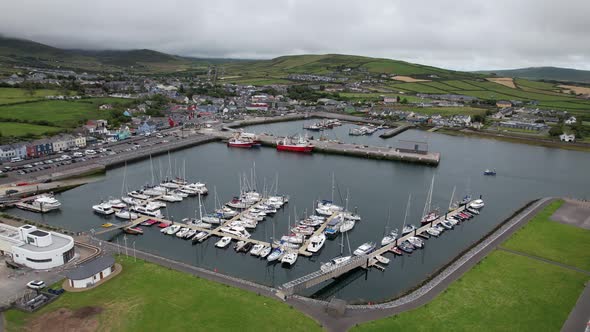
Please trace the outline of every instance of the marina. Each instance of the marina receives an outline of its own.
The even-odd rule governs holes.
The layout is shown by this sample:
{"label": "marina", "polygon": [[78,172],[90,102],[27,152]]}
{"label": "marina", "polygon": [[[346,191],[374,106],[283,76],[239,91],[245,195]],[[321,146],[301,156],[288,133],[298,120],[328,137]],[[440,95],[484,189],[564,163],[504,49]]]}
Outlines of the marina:
{"label": "marina", "polygon": [[[394,258],[388,253],[380,255],[390,259],[389,264],[377,263],[386,269],[372,268],[362,273],[353,271],[344,274],[330,282],[305,289],[300,294],[321,298],[335,296],[352,301],[372,301],[395,296],[421,282],[425,276],[445,264],[527,201],[542,195],[584,195],[587,183],[572,180],[583,178],[582,169],[590,166],[582,153],[461,137],[453,137],[410,129],[396,136],[402,140],[428,141],[431,147],[445,155],[445,160],[436,168],[404,163],[394,163],[333,155],[287,153],[268,148],[246,150],[229,148],[220,143],[212,143],[155,157],[152,162],[145,160],[127,166],[126,183],[129,188],[140,188],[151,182],[151,163],[157,176],[161,167],[164,175],[172,159],[172,170],[178,170],[186,160],[186,178],[208,183],[211,191],[208,197],[202,197],[203,208],[210,213],[217,209],[212,188],[216,186],[218,196],[226,199],[235,196],[241,174],[255,162],[259,188],[269,187],[278,173],[280,191],[290,195],[289,206],[268,217],[250,232],[252,242],[272,243],[273,227],[277,238],[290,232],[289,220],[296,222],[294,209],[303,217],[314,209],[313,202],[330,196],[331,174],[335,174],[337,186],[334,199],[341,206],[345,205],[346,189],[351,190],[351,211],[357,209],[364,219],[347,234],[353,250],[365,242],[380,243],[387,220],[387,209],[391,208],[390,229],[401,229],[409,192],[413,194],[412,205],[409,210],[408,222],[419,224],[432,176],[436,173],[436,182],[432,195],[432,205],[446,209],[452,189],[456,187],[456,197],[462,197],[467,192],[482,193],[487,205],[475,221],[460,223],[439,237],[430,236],[425,249]],[[232,250],[215,248],[215,242],[221,238],[216,235],[194,245],[175,236],[166,236],[155,226],[143,227],[144,235],[132,236],[121,231],[109,231],[97,236],[101,239],[139,249],[186,263],[262,284],[276,287],[319,270],[321,265],[339,255],[341,238],[326,239],[322,249],[310,256],[300,253],[296,263],[289,268],[262,260],[253,254],[239,255]],[[79,232],[103,231],[102,224],[111,223],[116,228],[122,221],[113,215],[103,216],[92,212],[91,205],[120,195],[125,172],[124,167],[108,170],[107,178],[54,195],[62,204],[59,210],[41,214],[11,208],[8,213]],[[177,203],[167,203],[160,219],[177,222],[184,218],[198,215],[198,199],[188,197]],[[346,124],[325,132],[336,133],[341,130],[343,139],[377,145],[389,142],[376,136],[348,137]],[[284,123],[272,124],[281,127],[277,132],[296,134],[303,130],[301,123]],[[484,176],[483,171],[489,168],[498,171],[495,177]],[[265,127],[245,128],[248,132],[272,131]],[[576,167],[570,168],[559,162],[566,157]],[[540,168],[530,169],[529,164],[539,164]],[[511,188],[510,194],[506,194],[506,188]]]}

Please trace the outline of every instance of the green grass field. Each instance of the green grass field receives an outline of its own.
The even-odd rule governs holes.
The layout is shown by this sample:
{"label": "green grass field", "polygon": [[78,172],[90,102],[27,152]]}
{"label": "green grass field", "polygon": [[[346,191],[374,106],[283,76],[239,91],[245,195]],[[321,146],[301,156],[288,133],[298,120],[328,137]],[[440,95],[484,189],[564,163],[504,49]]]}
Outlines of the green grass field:
{"label": "green grass field", "polygon": [[58,90],[48,89],[35,89],[33,95],[27,94],[25,89],[17,88],[0,88],[0,105],[30,101],[39,100],[44,100],[45,96],[58,95],[62,94]]}
{"label": "green grass field", "polygon": [[24,123],[4,122],[0,122],[0,132],[3,137],[8,136],[20,137],[33,135],[36,136],[41,136],[54,134],[58,132],[63,131],[63,128],[54,127],[48,126],[43,126],[31,124]]}
{"label": "green grass field", "polygon": [[55,100],[34,102],[12,105],[6,105],[0,106],[0,119],[10,120],[13,119],[33,121],[40,121],[44,120],[54,126],[62,128],[74,128],[80,125],[80,121],[86,119],[110,119],[109,111],[99,111],[98,106],[104,103],[118,103],[125,104],[130,100],[113,98],[93,98],[87,99],[68,101]]}
{"label": "green grass field", "polygon": [[[439,331],[559,331],[584,288],[584,284],[590,279],[587,275],[565,268],[508,252],[497,250],[489,255],[432,301],[424,306],[395,316],[358,325],[353,331]],[[586,267],[590,259],[588,231],[548,221],[546,220],[562,203],[556,202],[546,208],[522,230],[510,238],[503,246],[551,259],[564,263]],[[554,253],[569,248],[562,254]]]}
{"label": "green grass field", "polygon": [[524,227],[513,235],[510,239],[503,244],[503,247],[523,252],[577,267],[586,270],[590,270],[590,231],[573,226],[553,222],[549,218],[563,203],[563,201],[555,201],[546,209],[532,220]]}
{"label": "green grass field", "polygon": [[121,274],[95,289],[80,293],[66,293],[55,302],[32,314],[11,310],[5,313],[7,331],[22,331],[30,321],[61,308],[77,309],[89,306],[99,307],[104,310],[98,315],[99,331],[252,331],[321,331],[320,325],[300,312],[279,301],[239,289],[223,285],[139,260],[134,263],[133,258],[117,257],[124,267]]}

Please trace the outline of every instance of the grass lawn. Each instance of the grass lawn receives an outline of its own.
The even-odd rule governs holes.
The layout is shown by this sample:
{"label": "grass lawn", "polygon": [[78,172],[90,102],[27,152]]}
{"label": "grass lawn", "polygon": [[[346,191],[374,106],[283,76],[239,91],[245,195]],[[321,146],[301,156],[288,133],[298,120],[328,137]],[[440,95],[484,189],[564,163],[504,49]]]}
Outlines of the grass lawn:
{"label": "grass lawn", "polygon": [[559,331],[578,298],[588,277],[583,274],[506,252],[495,251],[430,303],[417,309],[394,316],[360,325],[351,331]]}
{"label": "grass lawn", "polygon": [[556,201],[552,203],[532,220],[527,225],[517,232],[507,241],[502,246],[506,248],[519,251],[577,267],[586,270],[590,270],[590,231],[573,226],[559,223],[549,220],[550,216],[563,204],[563,201]]}
{"label": "grass lawn", "polygon": [[32,96],[27,94],[25,89],[17,88],[0,88],[0,104],[6,104],[38,100],[44,100],[46,96],[54,95],[58,95],[62,94],[57,90],[51,89],[35,89]]}
{"label": "grass lawn", "polygon": [[22,331],[28,322],[60,308],[66,308],[74,310],[89,306],[100,307],[104,310],[98,315],[99,331],[217,331],[221,330],[236,331],[317,331],[322,330],[317,323],[300,312],[277,300],[271,299],[249,292],[191,276],[187,274],[142,261],[133,262],[133,258],[121,256],[116,259],[124,266],[120,275],[93,290],[80,293],[66,293],[60,299],[35,313],[29,314],[14,310],[5,313],[7,331]]}
{"label": "grass lawn", "polygon": [[4,136],[12,136],[17,137],[24,136],[30,134],[37,136],[49,135],[63,130],[63,128],[54,127],[48,126],[43,126],[31,124],[24,123],[4,122],[0,122],[0,133]]}
{"label": "grass lawn", "polygon": [[74,128],[79,126],[81,120],[88,119],[110,119],[109,111],[99,111],[98,106],[104,103],[128,103],[130,100],[114,98],[93,98],[71,101],[63,101],[59,100],[43,101],[12,105],[6,105],[0,106],[0,118],[5,119],[14,119],[39,121],[44,120],[57,127],[66,128]]}
{"label": "grass lawn", "polygon": [[[352,330],[359,331],[442,331],[559,331],[584,288],[584,283],[590,279],[587,275],[568,269],[523,256],[503,251],[496,250],[489,255],[431,302],[420,308],[387,318],[362,324]],[[587,269],[590,262],[590,231],[549,221],[549,217],[563,202],[558,201],[551,204],[542,211],[521,230],[514,235],[502,246]]]}

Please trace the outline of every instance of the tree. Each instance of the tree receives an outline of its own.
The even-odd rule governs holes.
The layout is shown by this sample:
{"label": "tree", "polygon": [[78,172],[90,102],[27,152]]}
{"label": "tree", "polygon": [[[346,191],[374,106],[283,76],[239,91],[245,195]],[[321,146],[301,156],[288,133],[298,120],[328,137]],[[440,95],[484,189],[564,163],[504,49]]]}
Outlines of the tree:
{"label": "tree", "polygon": [[400,104],[408,104],[408,102],[407,97],[406,99],[405,97],[401,99]]}
{"label": "tree", "polygon": [[34,84],[31,82],[26,81],[20,86],[25,90],[25,94],[30,97],[34,96],[35,94],[36,93]]}
{"label": "tree", "polygon": [[561,126],[552,126],[549,131],[549,135],[553,137],[555,137],[563,134],[563,130]]}

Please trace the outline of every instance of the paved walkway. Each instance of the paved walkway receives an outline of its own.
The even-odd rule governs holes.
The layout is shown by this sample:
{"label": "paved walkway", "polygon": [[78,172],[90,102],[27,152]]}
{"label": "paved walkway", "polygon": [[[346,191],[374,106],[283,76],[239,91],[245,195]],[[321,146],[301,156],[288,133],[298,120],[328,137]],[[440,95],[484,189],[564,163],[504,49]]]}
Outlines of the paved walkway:
{"label": "paved walkway", "polygon": [[590,332],[590,281],[588,281],[584,290],[578,300],[575,306],[568,317],[561,330],[563,332],[581,332],[585,330]]}
{"label": "paved walkway", "polygon": [[522,252],[513,250],[506,248],[502,247],[498,247],[497,249],[503,251],[522,256],[532,259],[540,261],[557,266],[568,269],[585,274],[590,276],[590,271],[583,270],[576,267],[551,260],[541,257]]}

